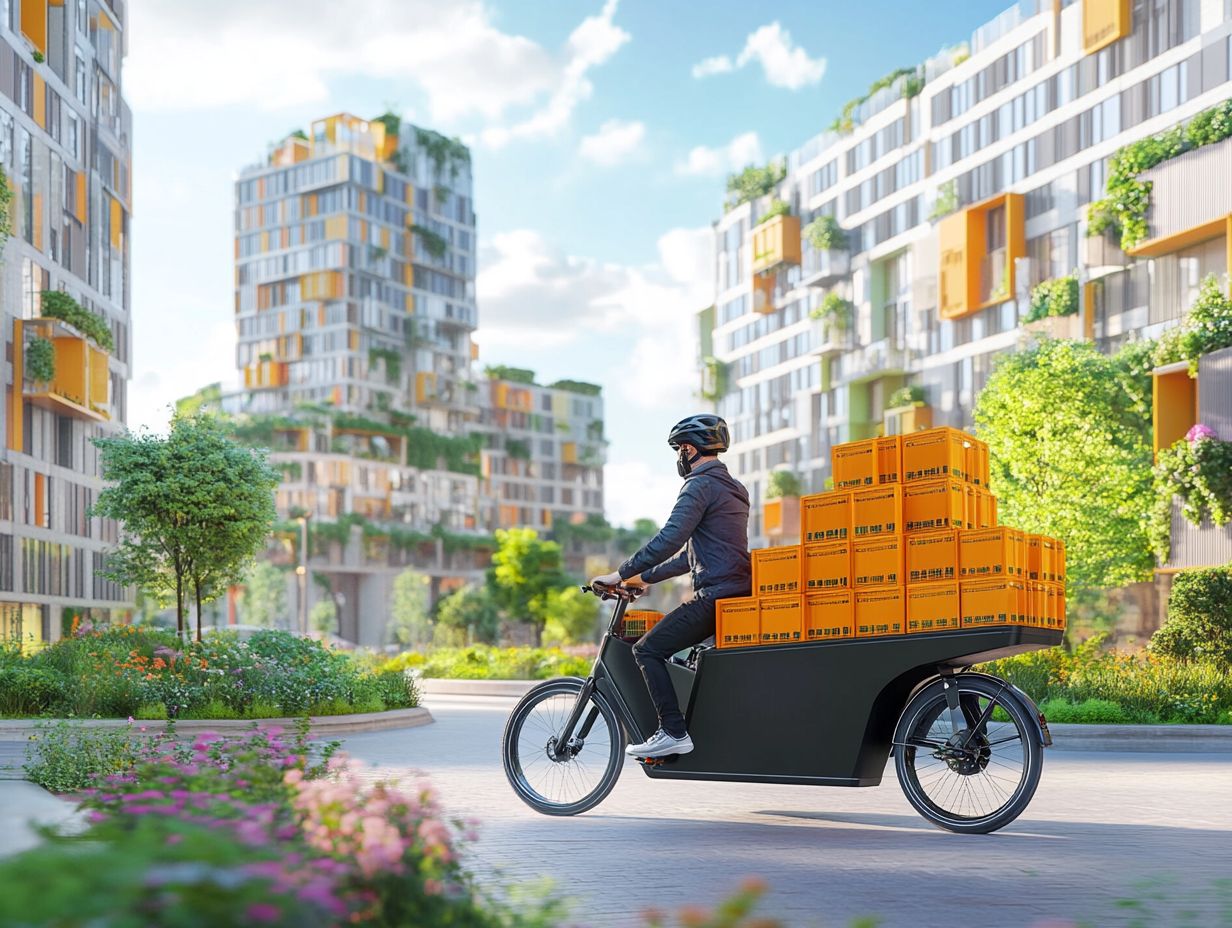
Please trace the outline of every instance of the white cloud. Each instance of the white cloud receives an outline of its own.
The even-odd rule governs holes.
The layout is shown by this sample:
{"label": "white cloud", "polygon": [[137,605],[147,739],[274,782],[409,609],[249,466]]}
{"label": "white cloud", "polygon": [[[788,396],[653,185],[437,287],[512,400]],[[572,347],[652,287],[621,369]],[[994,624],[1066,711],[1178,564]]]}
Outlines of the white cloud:
{"label": "white cloud", "polygon": [[626,460],[609,462],[604,469],[604,498],[607,517],[612,524],[630,526],[639,518],[650,517],[660,522],[671,509],[679,493],[681,481],[675,473],[670,452],[664,441],[662,448],[662,468],[652,468],[645,460]]}
{"label": "white cloud", "polygon": [[794,45],[790,33],[777,21],[760,27],[748,35],[744,46],[734,62],[725,54],[705,59],[693,66],[692,74],[695,79],[730,72],[755,62],[760,64],[767,82],[773,86],[796,90],[819,83],[826,71],[826,58],[811,58],[803,48]]}
{"label": "white cloud", "polygon": [[727,145],[718,147],[698,146],[691,149],[686,159],[676,164],[676,174],[692,176],[718,176],[733,171],[737,171],[750,164],[760,163],[763,159],[760,142],[755,132],[747,132],[733,138]]}
{"label": "white cloud", "polygon": [[671,230],[658,239],[658,260],[650,265],[628,266],[568,255],[553,247],[537,231],[521,230],[498,234],[482,246],[477,295],[481,310],[478,337],[484,355],[494,346],[504,353],[579,348],[601,342],[612,345],[613,356],[621,359],[607,395],[650,410],[662,406],[664,396],[691,397],[698,387],[694,352],[696,312],[713,301],[713,230],[706,228]]}
{"label": "white cloud", "polygon": [[694,65],[691,72],[693,77],[698,79],[713,75],[731,72],[735,67],[730,57],[725,54],[704,59]]}
{"label": "white cloud", "polygon": [[580,156],[602,166],[613,166],[638,153],[645,138],[645,125],[638,121],[624,121],[617,119],[612,119],[603,123],[595,134],[586,136],[581,140],[578,151]]}
{"label": "white cloud", "polygon": [[[326,0],[297,0],[293,12],[283,0],[216,0],[210,3],[185,3],[180,0],[144,0],[133,6],[133,48],[125,67],[125,92],[136,109],[148,111],[248,105],[273,110],[328,100],[331,79],[356,76],[415,81],[427,94],[429,115],[435,122],[448,124],[474,117],[488,125],[484,135],[495,144],[555,131],[565,124],[578,104],[592,95],[586,72],[608,60],[630,37],[613,22],[616,0],[608,0],[598,15],[587,17],[575,28],[559,52],[552,52],[526,37],[502,32],[491,23],[491,10],[479,0],[367,0],[360,16],[355,6]],[[506,127],[491,125],[510,117],[515,121]]]}

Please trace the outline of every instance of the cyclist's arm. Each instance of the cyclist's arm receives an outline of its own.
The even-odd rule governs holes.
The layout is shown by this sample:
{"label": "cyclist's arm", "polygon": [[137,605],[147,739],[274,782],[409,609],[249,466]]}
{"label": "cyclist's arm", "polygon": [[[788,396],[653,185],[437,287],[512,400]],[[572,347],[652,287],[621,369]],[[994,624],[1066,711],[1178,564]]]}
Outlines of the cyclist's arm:
{"label": "cyclist's arm", "polygon": [[707,505],[704,481],[690,479],[683,486],[677,501],[665,525],[651,540],[619,567],[618,572],[623,580],[641,574],[669,560],[685,546],[704,513]]}
{"label": "cyclist's arm", "polygon": [[646,583],[655,583],[685,574],[690,571],[687,548],[669,560],[642,572],[641,579]]}

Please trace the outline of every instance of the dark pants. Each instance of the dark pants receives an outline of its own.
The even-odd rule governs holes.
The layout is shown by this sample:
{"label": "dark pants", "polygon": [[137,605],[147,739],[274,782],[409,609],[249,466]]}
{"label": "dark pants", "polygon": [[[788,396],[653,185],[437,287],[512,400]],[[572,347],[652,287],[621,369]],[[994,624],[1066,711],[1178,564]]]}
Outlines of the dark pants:
{"label": "dark pants", "polygon": [[686,732],[686,726],[666,664],[667,660],[680,650],[702,642],[715,633],[716,600],[709,598],[697,598],[683,604],[668,614],[633,646],[633,656],[642,673],[659,718],[660,727],[672,737],[682,737]]}

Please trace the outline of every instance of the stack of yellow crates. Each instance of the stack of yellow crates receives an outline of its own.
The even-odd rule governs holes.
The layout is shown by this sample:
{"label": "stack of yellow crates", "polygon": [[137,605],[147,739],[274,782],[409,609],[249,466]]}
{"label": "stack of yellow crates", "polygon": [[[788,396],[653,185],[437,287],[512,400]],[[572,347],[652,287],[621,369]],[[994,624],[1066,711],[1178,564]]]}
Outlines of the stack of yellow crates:
{"label": "stack of yellow crates", "polygon": [[801,498],[801,544],[752,551],[753,596],[718,603],[716,641],[721,648],[884,636],[1014,624],[1064,628],[1064,545],[1058,540],[997,525],[997,500],[988,489],[989,457],[987,444],[954,428],[936,428],[904,435],[847,443],[831,450],[835,491]]}

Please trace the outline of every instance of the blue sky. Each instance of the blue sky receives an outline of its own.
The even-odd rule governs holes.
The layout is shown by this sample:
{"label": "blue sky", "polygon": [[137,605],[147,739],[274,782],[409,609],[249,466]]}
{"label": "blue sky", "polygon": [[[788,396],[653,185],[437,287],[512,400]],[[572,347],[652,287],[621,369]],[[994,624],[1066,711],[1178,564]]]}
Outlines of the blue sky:
{"label": "blue sky", "polygon": [[708,228],[719,212],[726,172],[789,150],[823,129],[845,102],[885,73],[960,41],[1010,4],[1005,0],[936,4],[896,2],[653,3],[648,0],[523,0],[483,3],[472,0],[370,0],[342,5],[330,0],[214,0],[143,0],[132,5],[125,91],[134,112],[133,321],[135,341],[129,424],[161,429],[174,399],[209,381],[234,381],[232,184],[238,169],[263,157],[268,143],[320,116],[343,110],[370,117],[391,107],[411,121],[462,137],[472,145],[480,239],[480,361],[535,368],[544,381],[568,376],[603,383],[608,404],[608,516],[623,523],[643,514],[662,519],[679,483],[663,438],[672,422],[695,409],[692,316],[712,299]]}

